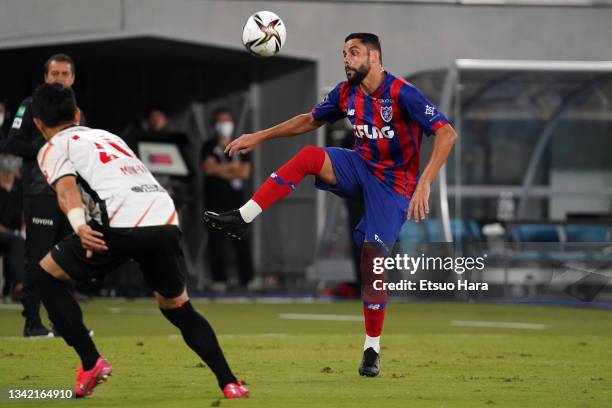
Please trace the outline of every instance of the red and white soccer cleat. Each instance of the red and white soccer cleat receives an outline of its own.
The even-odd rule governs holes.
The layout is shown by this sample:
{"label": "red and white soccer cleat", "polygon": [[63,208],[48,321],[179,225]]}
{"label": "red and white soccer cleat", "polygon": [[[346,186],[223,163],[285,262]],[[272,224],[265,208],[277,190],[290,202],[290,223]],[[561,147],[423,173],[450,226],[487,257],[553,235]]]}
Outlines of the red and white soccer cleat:
{"label": "red and white soccer cleat", "polygon": [[85,371],[80,366],[77,370],[75,393],[76,398],[84,397],[92,394],[95,387],[99,384],[107,381],[112,372],[112,367],[108,361],[101,357],[99,357],[95,365],[91,370]]}
{"label": "red and white soccer cleat", "polygon": [[223,392],[225,398],[229,399],[248,398],[250,394],[247,388],[240,384],[234,383],[230,383],[225,386]]}

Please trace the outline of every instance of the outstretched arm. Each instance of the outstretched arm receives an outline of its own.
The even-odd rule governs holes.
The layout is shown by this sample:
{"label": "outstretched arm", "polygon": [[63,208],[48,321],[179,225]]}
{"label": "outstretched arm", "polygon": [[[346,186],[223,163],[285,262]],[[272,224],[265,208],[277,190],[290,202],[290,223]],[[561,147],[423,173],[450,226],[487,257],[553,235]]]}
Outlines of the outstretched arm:
{"label": "outstretched arm", "polygon": [[225,149],[225,153],[231,155],[238,153],[245,154],[251,152],[257,145],[265,140],[277,138],[294,136],[306,133],[316,129],[325,123],[315,120],[312,113],[305,113],[294,117],[273,127],[250,134],[244,134],[227,145]]}
{"label": "outstretched arm", "polygon": [[94,251],[96,252],[103,251],[108,249],[104,240],[102,233],[94,230],[86,223],[82,197],[78,186],[76,182],[76,177],[69,175],[61,178],[56,181],[54,185],[56,190],[59,206],[66,215],[72,227],[81,240],[81,244],[87,250],[86,255],[88,258],[92,256]]}
{"label": "outstretched arm", "polygon": [[410,201],[408,212],[408,220],[414,218],[415,222],[425,219],[425,215],[429,213],[429,208],[428,201],[430,193],[430,184],[437,175],[440,169],[447,159],[458,136],[450,124],[446,124],[435,132],[434,143],[432,153],[425,169],[420,177],[414,193]]}

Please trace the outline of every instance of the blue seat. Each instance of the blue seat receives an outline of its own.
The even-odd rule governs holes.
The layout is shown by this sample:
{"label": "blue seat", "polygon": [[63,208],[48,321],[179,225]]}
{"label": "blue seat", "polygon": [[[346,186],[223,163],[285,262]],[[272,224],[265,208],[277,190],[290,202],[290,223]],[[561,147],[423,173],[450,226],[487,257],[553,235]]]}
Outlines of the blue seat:
{"label": "blue seat", "polygon": [[480,229],[477,223],[474,219],[469,219],[467,225],[469,233],[471,236],[472,240],[480,242],[483,241]]}
{"label": "blue seat", "polygon": [[[475,220],[471,219],[465,222],[461,219],[454,218],[450,220],[451,233],[455,242],[480,241],[481,236],[479,228]],[[444,237],[441,229],[440,220],[438,219],[429,219],[424,222],[429,242],[444,242]]]}
{"label": "blue seat", "polygon": [[421,223],[416,223],[412,221],[406,221],[400,233],[399,238],[399,242],[414,243],[420,243],[426,241],[426,236],[424,228]]}
{"label": "blue seat", "polygon": [[429,242],[444,242],[443,235],[441,228],[440,221],[439,219],[428,219],[424,221],[424,225],[427,233],[427,237]]}
{"label": "blue seat", "polygon": [[604,242],[609,241],[609,236],[607,229],[604,225],[588,224],[567,224],[565,227],[567,242]]}
{"label": "blue seat", "polygon": [[560,242],[559,232],[557,226],[553,224],[519,224],[514,226],[515,238],[520,242]]}

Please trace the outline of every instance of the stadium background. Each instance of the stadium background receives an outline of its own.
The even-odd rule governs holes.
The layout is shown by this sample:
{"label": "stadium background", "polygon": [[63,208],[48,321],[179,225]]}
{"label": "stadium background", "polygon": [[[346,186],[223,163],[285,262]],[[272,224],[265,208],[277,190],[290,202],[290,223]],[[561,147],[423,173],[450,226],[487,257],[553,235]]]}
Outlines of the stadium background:
{"label": "stadium background", "polygon": [[[447,167],[445,183],[434,183],[432,219],[420,227],[406,226],[399,250],[436,255],[490,255],[485,275],[465,275],[471,280],[492,282],[490,293],[419,294],[389,307],[383,340],[383,373],[372,383],[355,374],[364,327],[358,301],[330,301],[324,289],[352,278],[346,208],[331,195],[318,194],[308,181],[255,222],[253,245],[257,275],[264,280],[263,290],[245,293],[259,298],[220,299],[208,296],[209,271],[203,255],[208,233],[202,222],[201,175],[197,170],[179,204],[186,239],[191,291],[202,296],[193,303],[212,321],[226,353],[254,394],[248,406],[407,406],[444,407],[505,406],[610,407],[611,336],[610,293],[612,186],[612,139],[612,64],[592,61],[612,61],[612,2],[603,0],[274,1],[138,0],[0,0],[0,95],[13,111],[41,80],[41,65],[50,54],[66,51],[77,64],[76,95],[91,125],[122,133],[152,102],[164,102],[173,124],[188,133],[193,147],[188,158],[198,167],[199,144],[211,137],[209,119],[216,106],[229,105],[236,115],[238,131],[255,131],[310,109],[333,86],[344,79],[340,48],[346,33],[371,30],[382,38],[384,67],[411,80],[447,112],[461,136]],[[96,342],[117,368],[112,380],[87,402],[93,406],[220,406],[211,374],[187,350],[177,347],[177,331],[162,319],[151,299],[129,301],[119,298],[82,302],[86,324],[96,332]],[[0,304],[0,404],[8,387],[70,388],[75,355],[59,339],[35,341],[21,339],[20,304]],[[239,40],[244,19],[257,10],[272,10],[282,17],[288,29],[288,40],[278,57],[264,60],[248,56]],[[252,184],[256,185],[306,143],[335,144],[347,133],[342,123],[303,137],[272,141],[255,151]],[[427,275],[435,281],[457,278],[449,271]],[[534,166],[532,187],[524,189],[529,166]],[[531,160],[540,140],[548,140],[536,161]],[[443,203],[449,204],[445,227]],[[425,299],[468,302],[421,302]],[[424,162],[431,143],[424,145]]]}
{"label": "stadium background", "polygon": [[[439,103],[445,74],[458,58],[477,59],[587,61],[612,60],[609,44],[612,10],[607,2],[565,1],[470,2],[442,1],[368,1],[360,2],[280,1],[276,2],[172,0],[121,0],[100,2],[92,0],[6,1],[0,2],[0,47],[1,69],[0,88],[13,108],[40,80],[40,63],[53,52],[64,51],[75,57],[78,68],[75,90],[91,125],[120,133],[151,101],[164,101],[174,121],[189,132],[195,146],[209,137],[208,116],[215,106],[228,104],[240,115],[239,132],[262,128],[309,109],[332,86],[343,79],[340,50],[344,35],[354,31],[376,31],[383,41],[384,66],[392,72],[414,79],[430,98]],[[257,272],[302,277],[312,264],[330,212],[323,196],[318,196],[308,182],[267,214],[264,221],[255,224],[254,252]],[[238,38],[245,17],[260,9],[272,9],[283,18],[288,28],[288,40],[279,57],[267,60],[255,59],[246,54]],[[256,185],[304,143],[323,143],[330,134],[320,133],[289,140],[275,141],[255,153],[253,181]],[[204,226],[194,221],[201,212],[200,182],[193,182],[193,201],[186,202],[183,218],[189,241],[189,256],[197,286],[201,288],[205,278],[199,277],[206,266],[201,260]],[[597,164],[594,189],[611,188],[600,184],[610,170],[610,160]],[[610,212],[610,194],[598,197],[600,203],[592,211]],[[598,116],[599,130],[609,130],[610,109]],[[599,138],[582,151],[600,151],[610,143]],[[510,145],[499,148],[524,157],[530,153]],[[583,143],[578,135],[567,140],[576,147]],[[490,138],[494,139],[499,128],[489,127]],[[578,205],[588,202],[594,197],[581,196]],[[538,132],[533,139],[521,139],[520,143],[533,144]],[[537,212],[535,219],[553,218]],[[517,162],[526,167],[525,157]]]}

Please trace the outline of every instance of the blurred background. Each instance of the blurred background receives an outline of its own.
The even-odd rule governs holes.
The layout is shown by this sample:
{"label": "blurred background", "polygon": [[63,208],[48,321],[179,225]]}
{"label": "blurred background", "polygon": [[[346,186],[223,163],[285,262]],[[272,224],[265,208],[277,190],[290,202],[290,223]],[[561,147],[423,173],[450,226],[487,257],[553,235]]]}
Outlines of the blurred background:
{"label": "blurred background", "polygon": [[[67,53],[76,64],[75,93],[90,127],[106,129],[123,137],[154,170],[179,207],[189,267],[189,288],[193,294],[207,296],[357,296],[355,258],[350,231],[360,217],[360,206],[314,190],[309,180],[254,223],[250,238],[242,245],[211,235],[200,219],[204,209],[221,210],[224,204],[244,201],[267,176],[306,144],[352,146],[352,131],[343,121],[305,136],[268,142],[238,164],[218,153],[227,139],[267,127],[311,109],[333,86],[345,79],[341,54],[344,37],[351,32],[373,31],[381,37],[385,69],[414,83],[450,118],[460,136],[447,165],[433,187],[431,217],[423,224],[406,223],[396,250],[404,253],[443,256],[486,256],[488,266],[482,271],[464,274],[463,278],[491,284],[489,292],[447,294],[456,299],[486,298],[612,302],[608,285],[612,261],[612,29],[612,2],[603,0],[275,1],[137,0],[0,0],[0,114],[4,109],[3,134],[7,132],[18,105],[42,82],[43,64],[53,53]],[[244,49],[239,38],[245,19],[259,9],[276,12],[287,25],[287,41],[278,57],[266,59],[252,57]],[[104,282],[94,282],[79,290],[88,295],[135,297],[148,294],[136,266],[128,262]],[[4,154],[2,170],[7,177],[19,180],[19,164],[14,158]],[[11,295],[10,258],[2,248],[4,296]],[[453,281],[459,276],[452,271],[428,272],[427,279]],[[219,177],[219,166],[239,167],[239,176]],[[422,150],[422,168],[426,163],[433,141],[427,139]],[[20,225],[8,228],[19,236]],[[410,294],[426,298],[433,294]]]}

